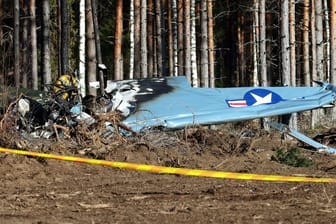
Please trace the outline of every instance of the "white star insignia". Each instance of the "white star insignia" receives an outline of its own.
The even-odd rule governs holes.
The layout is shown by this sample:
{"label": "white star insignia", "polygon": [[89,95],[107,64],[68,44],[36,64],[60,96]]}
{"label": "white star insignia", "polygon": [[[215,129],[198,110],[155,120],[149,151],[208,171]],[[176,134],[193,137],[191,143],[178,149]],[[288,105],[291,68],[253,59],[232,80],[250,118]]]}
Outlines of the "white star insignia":
{"label": "white star insignia", "polygon": [[270,93],[263,97],[257,95],[253,93],[250,94],[254,97],[254,99],[257,101],[252,105],[254,106],[264,104],[271,103],[272,101],[272,93]]}

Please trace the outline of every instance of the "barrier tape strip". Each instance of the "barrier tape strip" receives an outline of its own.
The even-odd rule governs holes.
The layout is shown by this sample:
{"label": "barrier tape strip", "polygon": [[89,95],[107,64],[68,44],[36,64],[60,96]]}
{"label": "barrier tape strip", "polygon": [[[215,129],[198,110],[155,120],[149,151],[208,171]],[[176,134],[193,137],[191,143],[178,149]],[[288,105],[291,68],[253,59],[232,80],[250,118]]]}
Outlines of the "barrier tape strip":
{"label": "barrier tape strip", "polygon": [[167,167],[153,165],[149,165],[132,163],[122,162],[118,162],[102,160],[60,155],[40,153],[28,151],[21,150],[17,150],[5,148],[0,147],[0,152],[4,153],[8,153],[42,158],[76,162],[94,165],[106,166],[116,168],[150,172],[157,173],[170,174],[174,174],[190,176],[233,179],[248,180],[270,181],[287,182],[304,182],[327,183],[336,183],[336,178],[321,178],[311,177],[291,176],[269,175],[256,174],[246,173],[239,173],[218,171],[204,170],[183,168]]}

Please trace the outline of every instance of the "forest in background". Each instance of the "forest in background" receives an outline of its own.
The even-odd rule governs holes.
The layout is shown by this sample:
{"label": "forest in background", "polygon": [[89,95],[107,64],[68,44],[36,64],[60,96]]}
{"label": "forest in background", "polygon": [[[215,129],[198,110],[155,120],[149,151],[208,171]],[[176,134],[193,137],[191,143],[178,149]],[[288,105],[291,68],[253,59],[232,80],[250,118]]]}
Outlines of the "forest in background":
{"label": "forest in background", "polygon": [[44,85],[53,81],[63,74],[72,73],[79,77],[82,95],[88,94],[97,95],[96,90],[89,88],[88,83],[92,81],[100,81],[104,78],[117,80],[139,78],[185,75],[194,87],[259,86],[290,86],[313,85],[313,79],[335,83],[336,71],[336,0],[269,0],[239,0],[235,1],[225,0],[133,0],[129,1],[111,0],[0,0],[0,82],[4,85],[37,89],[43,89]]}

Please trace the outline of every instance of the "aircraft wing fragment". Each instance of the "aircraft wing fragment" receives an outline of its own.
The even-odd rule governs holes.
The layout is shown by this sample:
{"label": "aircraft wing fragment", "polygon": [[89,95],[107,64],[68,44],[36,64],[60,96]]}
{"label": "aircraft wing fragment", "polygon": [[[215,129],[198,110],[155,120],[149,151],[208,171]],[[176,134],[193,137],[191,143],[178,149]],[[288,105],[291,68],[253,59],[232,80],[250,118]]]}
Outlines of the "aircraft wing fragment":
{"label": "aircraft wing fragment", "polygon": [[328,83],[319,83],[321,86],[313,87],[246,87],[224,88],[192,88],[184,76],[174,77],[119,81],[107,83],[106,93],[111,95],[115,110],[120,110],[125,117],[123,123],[135,131],[140,131],[148,128],[159,127],[171,129],[182,128],[186,126],[216,124],[287,114],[302,111],[309,110],[331,104],[335,101],[335,86]]}
{"label": "aircraft wing fragment", "polygon": [[336,149],[332,148],[315,141],[307,136],[294,129],[289,127],[286,125],[279,123],[273,122],[269,122],[270,126],[293,137],[313,147],[319,151],[320,152],[325,152],[333,154],[336,154]]}

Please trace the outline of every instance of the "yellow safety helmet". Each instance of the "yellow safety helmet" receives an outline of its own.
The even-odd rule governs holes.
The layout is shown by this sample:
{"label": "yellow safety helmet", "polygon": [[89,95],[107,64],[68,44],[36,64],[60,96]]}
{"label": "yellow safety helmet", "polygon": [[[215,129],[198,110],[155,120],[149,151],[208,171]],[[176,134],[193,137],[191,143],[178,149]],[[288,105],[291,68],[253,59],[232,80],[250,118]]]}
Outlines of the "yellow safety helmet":
{"label": "yellow safety helmet", "polygon": [[73,75],[65,74],[61,76],[54,82],[53,87],[53,93],[59,97],[60,97],[63,99],[68,101],[73,99],[78,93],[78,87],[77,89],[78,83],[78,81]]}

